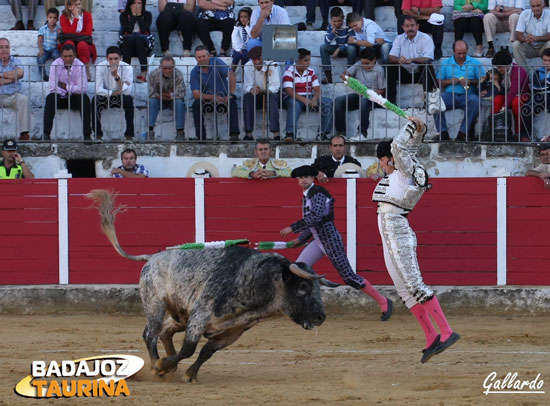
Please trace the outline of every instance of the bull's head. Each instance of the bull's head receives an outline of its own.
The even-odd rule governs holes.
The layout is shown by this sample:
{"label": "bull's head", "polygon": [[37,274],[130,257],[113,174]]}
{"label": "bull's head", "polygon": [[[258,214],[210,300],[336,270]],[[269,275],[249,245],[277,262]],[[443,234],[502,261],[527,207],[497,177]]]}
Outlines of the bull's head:
{"label": "bull's head", "polygon": [[315,326],[321,325],[326,317],[320,293],[320,284],[331,287],[335,287],[340,285],[328,281],[322,275],[318,275],[306,264],[301,263],[299,264],[290,264],[287,272],[283,272],[283,280],[285,284],[286,298],[284,306],[286,314],[296,323],[307,329],[311,329]]}

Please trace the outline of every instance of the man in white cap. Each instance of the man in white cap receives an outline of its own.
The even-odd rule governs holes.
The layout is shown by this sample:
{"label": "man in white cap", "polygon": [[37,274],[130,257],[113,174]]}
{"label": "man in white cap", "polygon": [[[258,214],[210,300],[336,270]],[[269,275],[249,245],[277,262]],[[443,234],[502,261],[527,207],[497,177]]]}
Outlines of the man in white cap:
{"label": "man in white cap", "polygon": [[19,179],[26,178],[31,179],[35,176],[26,164],[21,156],[17,151],[17,145],[16,141],[12,139],[8,139],[3,142],[2,149],[2,155],[3,159],[0,163],[0,179]]}

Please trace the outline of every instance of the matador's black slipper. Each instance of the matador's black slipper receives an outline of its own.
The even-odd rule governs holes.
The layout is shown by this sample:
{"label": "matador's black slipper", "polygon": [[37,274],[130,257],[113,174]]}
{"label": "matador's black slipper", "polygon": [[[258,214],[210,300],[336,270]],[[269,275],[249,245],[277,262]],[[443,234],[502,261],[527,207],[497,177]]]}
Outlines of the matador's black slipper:
{"label": "matador's black slipper", "polygon": [[391,299],[387,298],[387,309],[384,313],[383,311],[380,317],[381,321],[385,321],[389,320],[392,315],[393,309],[393,302]]}
{"label": "matador's black slipper", "polygon": [[460,339],[460,335],[458,333],[454,332],[444,341],[440,342],[436,349],[435,350],[434,355],[441,353],[453,344]]}
{"label": "matador's black slipper", "polygon": [[421,359],[421,363],[425,363],[426,362],[433,356],[437,354],[437,352],[436,351],[440,343],[440,335],[437,335],[436,337],[430,346],[422,351],[423,355]]}

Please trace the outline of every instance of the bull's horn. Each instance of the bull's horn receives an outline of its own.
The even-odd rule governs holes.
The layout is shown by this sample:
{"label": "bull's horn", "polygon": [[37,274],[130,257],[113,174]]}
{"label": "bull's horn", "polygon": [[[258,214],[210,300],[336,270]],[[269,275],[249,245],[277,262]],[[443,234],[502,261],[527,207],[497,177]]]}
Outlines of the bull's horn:
{"label": "bull's horn", "polygon": [[324,275],[311,274],[303,270],[297,265],[293,263],[294,264],[290,264],[289,268],[292,273],[302,278],[312,280],[318,280],[324,278]]}
{"label": "bull's horn", "polygon": [[341,286],[341,284],[330,281],[324,278],[323,278],[319,280],[320,284],[331,288],[335,288]]}

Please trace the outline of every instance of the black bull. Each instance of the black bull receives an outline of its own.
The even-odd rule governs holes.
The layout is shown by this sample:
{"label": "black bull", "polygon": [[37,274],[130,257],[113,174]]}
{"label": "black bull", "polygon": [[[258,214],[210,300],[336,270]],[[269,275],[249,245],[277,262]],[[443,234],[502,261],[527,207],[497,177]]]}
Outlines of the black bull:
{"label": "black bull", "polygon": [[[162,375],[177,368],[178,361],[193,355],[201,336],[209,339],[200,351],[198,358],[184,373],[188,381],[196,380],[199,369],[215,352],[233,343],[247,330],[262,320],[286,315],[307,330],[322,324],[326,317],[320,294],[320,284],[332,287],[339,286],[326,280],[303,263],[295,264],[278,254],[262,253],[252,249],[236,246],[223,249],[193,250],[166,250],[156,254],[134,256],[126,253],[120,246],[117,239],[114,224],[115,217],[120,208],[114,208],[114,195],[104,190],[94,190],[87,195],[96,202],[101,218],[102,229],[118,253],[128,259],[147,262],[142,269],[140,279],[140,294],[147,321],[143,335],[150,357],[153,375]],[[175,349],[172,338],[178,331],[185,331],[185,340],[179,352]],[[163,344],[167,357],[160,359],[157,347],[159,336]]]}

